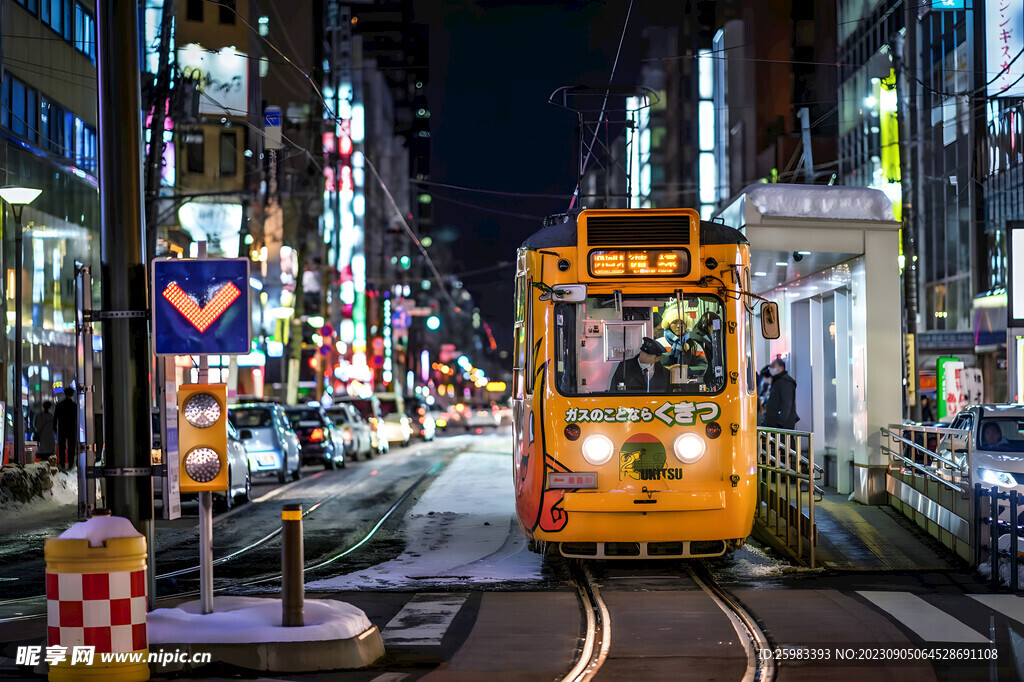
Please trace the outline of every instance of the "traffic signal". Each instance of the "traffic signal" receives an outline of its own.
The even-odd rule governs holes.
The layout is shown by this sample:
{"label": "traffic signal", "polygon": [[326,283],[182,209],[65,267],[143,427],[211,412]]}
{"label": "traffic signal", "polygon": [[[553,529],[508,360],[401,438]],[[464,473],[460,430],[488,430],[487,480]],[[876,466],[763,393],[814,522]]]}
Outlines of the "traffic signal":
{"label": "traffic signal", "polygon": [[220,384],[192,384],[181,387],[178,392],[178,436],[180,493],[216,491],[228,490],[226,385]]}

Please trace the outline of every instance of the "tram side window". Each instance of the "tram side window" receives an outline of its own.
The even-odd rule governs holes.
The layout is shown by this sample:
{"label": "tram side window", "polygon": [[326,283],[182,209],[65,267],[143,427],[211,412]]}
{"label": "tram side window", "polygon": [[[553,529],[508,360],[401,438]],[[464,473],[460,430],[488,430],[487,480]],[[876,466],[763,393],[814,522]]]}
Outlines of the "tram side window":
{"label": "tram side window", "polygon": [[[720,299],[709,295],[683,295],[683,301],[677,301],[671,291],[662,295],[650,294],[621,296],[621,307],[613,295],[595,295],[578,304],[560,304],[555,307],[555,375],[557,388],[563,395],[662,393],[706,394],[716,393],[724,387],[726,374],[724,343],[725,310]],[[645,376],[638,360],[640,348],[645,338],[653,339],[661,352],[644,357],[654,362]]]}

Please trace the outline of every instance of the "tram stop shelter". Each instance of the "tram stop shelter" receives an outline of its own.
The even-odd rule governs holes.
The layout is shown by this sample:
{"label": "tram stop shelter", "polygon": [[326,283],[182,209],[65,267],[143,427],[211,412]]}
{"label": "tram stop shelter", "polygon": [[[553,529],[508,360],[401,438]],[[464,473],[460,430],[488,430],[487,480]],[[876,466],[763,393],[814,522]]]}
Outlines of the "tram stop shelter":
{"label": "tram stop shelter", "polygon": [[885,504],[887,458],[881,451],[880,428],[901,420],[903,383],[902,304],[899,253],[899,222],[894,219],[892,204],[882,191],[870,188],[775,184],[750,185],[715,218],[741,230],[750,242],[752,291],[779,304],[782,335],[777,341],[761,340],[756,353],[760,367],[781,356],[797,384],[797,430],[812,431],[816,462],[825,467],[825,484],[844,494],[853,492],[857,501],[867,504]]}

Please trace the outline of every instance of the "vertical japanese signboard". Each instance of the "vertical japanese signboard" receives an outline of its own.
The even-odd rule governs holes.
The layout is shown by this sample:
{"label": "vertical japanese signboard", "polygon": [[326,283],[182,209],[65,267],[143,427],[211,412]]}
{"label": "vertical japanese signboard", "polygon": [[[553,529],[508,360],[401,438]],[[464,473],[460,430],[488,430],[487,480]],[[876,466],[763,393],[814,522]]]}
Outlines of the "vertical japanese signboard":
{"label": "vertical japanese signboard", "polygon": [[1024,48],[1024,4],[1019,0],[986,0],[985,5],[985,25],[986,57],[985,80],[990,81],[987,93],[989,97],[1018,97],[1024,95],[1024,56],[1017,58]]}

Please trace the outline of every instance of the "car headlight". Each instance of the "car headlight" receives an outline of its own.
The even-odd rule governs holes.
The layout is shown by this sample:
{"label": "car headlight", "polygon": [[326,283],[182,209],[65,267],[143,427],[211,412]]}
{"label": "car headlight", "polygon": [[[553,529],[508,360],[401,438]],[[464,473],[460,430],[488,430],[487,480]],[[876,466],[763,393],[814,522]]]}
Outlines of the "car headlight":
{"label": "car headlight", "polygon": [[695,463],[701,459],[705,452],[706,446],[704,439],[695,433],[690,432],[679,435],[675,440],[673,446],[675,456],[684,464],[691,464]]}
{"label": "car headlight", "polygon": [[1014,476],[1010,473],[986,469],[980,469],[979,472],[982,481],[991,485],[996,485],[1009,488],[1016,487],[1017,482]]}
{"label": "car headlight", "polygon": [[585,438],[582,444],[582,453],[587,462],[593,465],[598,466],[608,462],[612,455],[614,447],[610,438],[602,434],[592,434]]}

